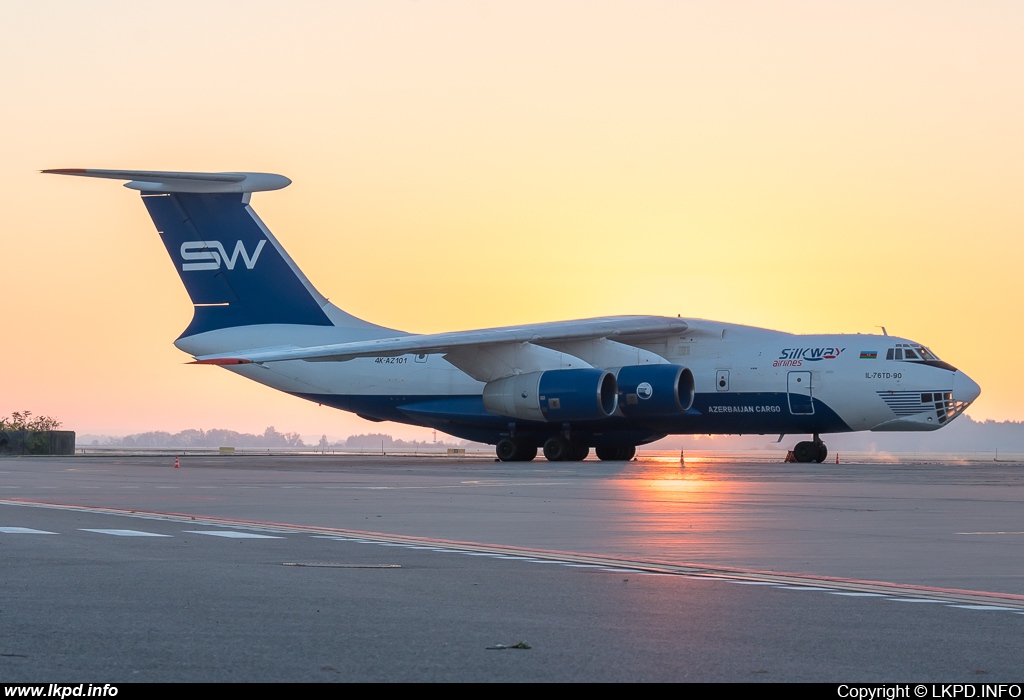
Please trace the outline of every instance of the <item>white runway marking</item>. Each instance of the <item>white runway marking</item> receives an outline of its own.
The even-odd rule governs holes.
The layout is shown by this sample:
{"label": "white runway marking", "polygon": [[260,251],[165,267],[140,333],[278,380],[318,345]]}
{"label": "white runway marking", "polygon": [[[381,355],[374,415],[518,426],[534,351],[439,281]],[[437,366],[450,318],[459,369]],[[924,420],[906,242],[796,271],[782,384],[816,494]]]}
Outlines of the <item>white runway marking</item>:
{"label": "white runway marking", "polygon": [[887,599],[896,602],[919,603],[946,603],[944,601],[920,598],[922,599],[914,598],[889,598]]}
{"label": "white runway marking", "polygon": [[607,567],[600,567],[600,570],[608,572],[619,573],[642,574],[647,572],[641,570],[631,569],[626,569]]}
{"label": "white runway marking", "polygon": [[133,537],[172,537],[172,535],[160,534],[134,530],[112,529],[91,529],[79,528],[82,531],[118,536]]}
{"label": "white runway marking", "polygon": [[233,531],[228,531],[184,531],[190,534],[199,534],[230,538],[245,539],[281,539],[283,537],[245,532]]}
{"label": "white runway marking", "polygon": [[54,535],[59,533],[20,527],[0,527],[0,533],[7,534],[39,534]]}
{"label": "white runway marking", "polygon": [[[529,549],[488,543],[458,542],[421,537],[323,527],[149,511],[128,510],[116,508],[48,503],[0,498],[3,505],[85,512],[195,525],[199,524],[218,527],[238,527],[287,534],[302,533],[313,537],[354,543],[381,544],[438,552],[475,555],[488,554],[495,558],[516,560],[522,562],[556,564],[574,568],[592,567],[611,572],[650,575],[671,575],[682,579],[706,582],[722,581],[744,585],[764,585],[803,590],[820,590],[825,593],[850,597],[873,597],[900,602],[939,603],[973,610],[1024,613],[1024,596],[1018,594],[959,590],[875,581],[814,576],[805,574],[737,569],[726,569],[695,563],[675,563],[629,559],[623,557]],[[231,530],[189,532],[232,538],[281,538]],[[130,530],[83,530],[125,536],[171,536]]]}

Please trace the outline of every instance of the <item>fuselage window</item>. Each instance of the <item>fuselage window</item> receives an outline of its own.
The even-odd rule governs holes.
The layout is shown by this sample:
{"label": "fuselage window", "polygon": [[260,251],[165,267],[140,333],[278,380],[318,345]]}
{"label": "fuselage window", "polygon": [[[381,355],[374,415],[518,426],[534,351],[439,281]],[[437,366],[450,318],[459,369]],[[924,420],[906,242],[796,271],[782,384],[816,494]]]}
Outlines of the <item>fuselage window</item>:
{"label": "fuselage window", "polygon": [[889,360],[893,360],[894,358],[894,349],[890,348],[887,352],[886,359]]}
{"label": "fuselage window", "polygon": [[917,355],[914,351],[910,349],[905,349],[905,359],[911,359],[915,360],[919,359]]}

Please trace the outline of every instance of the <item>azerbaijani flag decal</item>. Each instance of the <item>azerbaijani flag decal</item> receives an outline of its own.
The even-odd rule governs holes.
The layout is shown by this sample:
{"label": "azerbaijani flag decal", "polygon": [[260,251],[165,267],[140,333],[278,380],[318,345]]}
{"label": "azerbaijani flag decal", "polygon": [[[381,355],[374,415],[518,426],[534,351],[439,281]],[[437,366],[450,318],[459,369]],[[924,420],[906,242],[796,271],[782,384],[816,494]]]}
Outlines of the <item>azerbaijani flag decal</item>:
{"label": "azerbaijani flag decal", "polygon": [[860,359],[877,359],[877,351],[861,351],[859,355]]}

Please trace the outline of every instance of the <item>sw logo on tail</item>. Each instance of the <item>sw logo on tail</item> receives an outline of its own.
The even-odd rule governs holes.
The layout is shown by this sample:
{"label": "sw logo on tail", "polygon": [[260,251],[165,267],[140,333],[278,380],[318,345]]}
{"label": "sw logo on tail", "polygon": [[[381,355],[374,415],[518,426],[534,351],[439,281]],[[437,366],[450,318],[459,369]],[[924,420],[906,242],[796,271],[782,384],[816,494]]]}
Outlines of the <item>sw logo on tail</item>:
{"label": "sw logo on tail", "polygon": [[233,270],[240,256],[247,270],[253,269],[266,242],[265,238],[259,241],[251,257],[247,254],[243,241],[238,240],[233,252],[229,257],[221,241],[187,241],[182,243],[180,249],[182,260],[205,260],[211,262],[191,262],[182,264],[181,270],[186,271],[215,270],[220,269],[222,262],[228,270]]}

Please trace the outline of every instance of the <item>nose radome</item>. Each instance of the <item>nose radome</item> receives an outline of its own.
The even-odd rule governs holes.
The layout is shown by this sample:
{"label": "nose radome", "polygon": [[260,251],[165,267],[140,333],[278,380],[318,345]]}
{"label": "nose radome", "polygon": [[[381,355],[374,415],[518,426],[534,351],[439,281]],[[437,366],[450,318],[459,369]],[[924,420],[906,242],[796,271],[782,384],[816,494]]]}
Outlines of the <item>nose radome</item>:
{"label": "nose radome", "polygon": [[953,380],[953,400],[962,402],[971,403],[980,395],[981,390],[979,385],[964,373],[960,371],[956,371]]}

